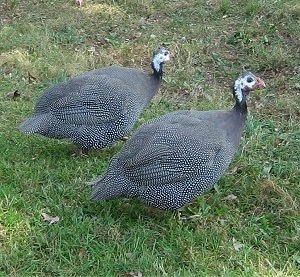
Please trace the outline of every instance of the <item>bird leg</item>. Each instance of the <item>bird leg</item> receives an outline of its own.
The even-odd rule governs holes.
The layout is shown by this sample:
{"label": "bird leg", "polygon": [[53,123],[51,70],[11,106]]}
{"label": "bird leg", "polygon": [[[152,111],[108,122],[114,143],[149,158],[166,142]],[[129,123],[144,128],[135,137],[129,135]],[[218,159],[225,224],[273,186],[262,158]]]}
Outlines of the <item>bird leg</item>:
{"label": "bird leg", "polygon": [[88,155],[88,150],[80,148],[78,149],[70,156],[75,157],[77,156],[82,157],[87,157]]}
{"label": "bird leg", "polygon": [[173,214],[176,220],[180,222],[182,221],[182,219],[181,210],[179,209],[174,211],[173,210]]}

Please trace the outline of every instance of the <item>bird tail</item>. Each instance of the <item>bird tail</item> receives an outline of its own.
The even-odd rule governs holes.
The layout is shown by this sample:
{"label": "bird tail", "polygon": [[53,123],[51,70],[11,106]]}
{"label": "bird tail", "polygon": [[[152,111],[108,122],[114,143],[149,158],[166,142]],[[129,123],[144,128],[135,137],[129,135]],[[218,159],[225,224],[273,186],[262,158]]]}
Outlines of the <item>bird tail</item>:
{"label": "bird tail", "polygon": [[29,134],[36,133],[42,133],[43,131],[43,126],[47,125],[45,123],[48,121],[46,113],[45,115],[34,115],[27,119],[22,123],[20,124],[19,129],[20,130],[25,133]]}
{"label": "bird tail", "polygon": [[92,201],[107,200],[117,198],[124,196],[127,196],[126,185],[124,181],[121,177],[109,175],[105,175],[97,178],[86,183],[88,185],[94,185],[94,187],[90,197]]}

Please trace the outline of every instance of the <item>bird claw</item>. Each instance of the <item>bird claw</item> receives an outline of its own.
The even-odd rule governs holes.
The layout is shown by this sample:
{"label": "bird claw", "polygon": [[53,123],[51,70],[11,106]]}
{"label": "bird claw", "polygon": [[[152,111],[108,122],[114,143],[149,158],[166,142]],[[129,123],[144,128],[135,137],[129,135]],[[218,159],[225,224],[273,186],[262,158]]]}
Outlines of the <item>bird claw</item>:
{"label": "bird claw", "polygon": [[126,141],[130,138],[128,136],[124,136],[120,139],[123,141]]}
{"label": "bird claw", "polygon": [[181,222],[182,220],[181,210],[179,209],[175,209],[177,210],[173,210],[172,215],[173,213],[173,218],[177,221]]}
{"label": "bird claw", "polygon": [[78,150],[74,152],[71,156],[74,157],[78,157],[76,156],[83,157],[87,157],[88,155],[88,151],[83,149],[78,149]]}

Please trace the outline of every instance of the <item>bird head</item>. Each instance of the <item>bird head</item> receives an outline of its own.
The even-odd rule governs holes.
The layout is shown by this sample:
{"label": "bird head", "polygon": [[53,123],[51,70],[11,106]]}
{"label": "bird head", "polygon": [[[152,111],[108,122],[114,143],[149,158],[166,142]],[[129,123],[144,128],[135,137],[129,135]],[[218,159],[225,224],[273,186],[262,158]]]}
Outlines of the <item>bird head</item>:
{"label": "bird head", "polygon": [[241,103],[241,102],[245,101],[246,96],[248,95],[250,91],[265,87],[265,84],[263,80],[255,75],[249,71],[243,71],[240,75],[236,80],[234,84],[234,96],[237,100],[237,101]]}
{"label": "bird head", "polygon": [[153,54],[151,62],[151,65],[155,73],[160,75],[162,74],[162,70],[163,64],[167,62],[172,58],[174,57],[173,53],[162,47],[159,47]]}

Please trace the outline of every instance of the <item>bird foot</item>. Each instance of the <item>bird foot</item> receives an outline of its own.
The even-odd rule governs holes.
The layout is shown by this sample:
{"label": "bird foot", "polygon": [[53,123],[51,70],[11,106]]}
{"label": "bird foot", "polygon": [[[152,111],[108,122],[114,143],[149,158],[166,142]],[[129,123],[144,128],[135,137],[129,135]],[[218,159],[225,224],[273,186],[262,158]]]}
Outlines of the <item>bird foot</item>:
{"label": "bird foot", "polygon": [[88,187],[96,185],[94,184],[96,183],[92,181],[94,180],[85,182],[85,186]]}
{"label": "bird foot", "polygon": [[123,141],[126,141],[130,138],[128,136],[124,136],[120,139]]}
{"label": "bird foot", "polygon": [[78,150],[74,152],[71,156],[74,157],[78,157],[76,156],[83,157],[87,157],[88,155],[88,151],[83,149],[78,149]]}
{"label": "bird foot", "polygon": [[177,221],[182,221],[182,219],[181,210],[175,210],[174,212],[174,216]]}

